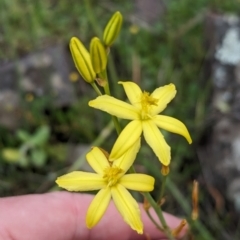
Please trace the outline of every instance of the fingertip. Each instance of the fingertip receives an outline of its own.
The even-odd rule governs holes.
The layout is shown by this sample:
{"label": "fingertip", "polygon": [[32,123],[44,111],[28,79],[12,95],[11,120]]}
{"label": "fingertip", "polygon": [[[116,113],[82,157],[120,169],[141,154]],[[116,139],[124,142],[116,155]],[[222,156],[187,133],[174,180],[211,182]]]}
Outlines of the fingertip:
{"label": "fingertip", "polygon": [[[115,240],[120,239],[148,239],[148,235],[152,239],[166,239],[166,235],[157,228],[150,219],[143,207],[141,203],[139,206],[141,211],[141,215],[144,227],[143,234],[138,234],[127,225],[120,214],[117,210],[113,202],[111,201],[105,213],[100,221],[95,227],[90,230],[86,227],[86,213],[89,206],[91,202],[94,197],[94,195],[72,193],[64,192],[60,193],[56,193],[56,195],[69,199],[65,203],[69,209],[69,204],[72,204],[73,214],[76,218],[76,233],[75,231],[76,238],[84,236],[91,236],[93,240],[96,236],[100,239],[109,239],[114,238]],[[182,220],[168,213],[164,213],[164,217],[167,223],[168,227],[172,230],[176,229],[180,225]],[[177,239],[180,239],[186,235],[188,229],[188,225],[185,225],[177,235]],[[150,215],[154,218],[156,222],[160,222],[154,210],[150,208]],[[115,237],[120,236],[121,238]]]}

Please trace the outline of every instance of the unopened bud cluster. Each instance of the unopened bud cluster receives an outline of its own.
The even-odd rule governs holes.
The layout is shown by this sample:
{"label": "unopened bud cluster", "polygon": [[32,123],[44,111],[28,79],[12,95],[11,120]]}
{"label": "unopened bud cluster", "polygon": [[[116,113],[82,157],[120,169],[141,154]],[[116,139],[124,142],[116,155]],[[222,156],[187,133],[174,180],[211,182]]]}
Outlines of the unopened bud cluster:
{"label": "unopened bud cluster", "polygon": [[122,16],[120,12],[116,12],[111,18],[106,26],[104,30],[103,37],[103,41],[96,37],[92,38],[90,45],[90,51],[87,50],[84,45],[77,37],[73,37],[70,41],[70,50],[76,67],[78,71],[86,82],[93,83],[96,79],[98,74],[100,74],[106,71],[107,63],[107,52],[108,48],[112,45],[118,36],[121,29],[122,23]]}

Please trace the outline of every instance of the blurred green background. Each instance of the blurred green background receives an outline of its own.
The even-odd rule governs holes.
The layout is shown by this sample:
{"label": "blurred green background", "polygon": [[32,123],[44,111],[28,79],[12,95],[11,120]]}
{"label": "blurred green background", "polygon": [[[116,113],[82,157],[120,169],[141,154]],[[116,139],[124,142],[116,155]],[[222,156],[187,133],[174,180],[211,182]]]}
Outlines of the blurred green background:
{"label": "blurred green background", "polygon": [[[124,17],[123,28],[117,41],[111,49],[108,72],[112,91],[115,96],[124,99],[123,89],[116,84],[118,80],[134,80],[144,89],[150,92],[157,87],[171,82],[175,84],[178,91],[177,96],[163,113],[180,119],[187,125],[194,141],[197,142],[202,132],[207,112],[211,84],[205,73],[205,62],[208,52],[205,44],[204,25],[205,14],[209,11],[217,13],[239,13],[239,0],[233,0],[170,0],[165,2],[159,12],[150,14],[149,21],[141,15],[141,6],[135,1],[41,0],[1,0],[0,5],[0,135],[0,196],[8,196],[32,193],[41,193],[53,190],[56,177],[74,168],[89,169],[84,160],[84,154],[92,145],[99,145],[109,151],[117,134],[109,124],[110,116],[88,107],[88,101],[96,96],[93,90],[83,81],[74,68],[69,52],[68,45],[71,36],[77,36],[88,46],[92,37],[97,36],[101,38],[103,30],[108,20],[115,11],[120,11]],[[172,134],[164,133],[172,149],[172,163],[169,183],[167,187],[165,210],[181,216],[191,215],[191,194],[192,180],[201,176],[201,167],[197,158],[194,144],[189,146],[183,138]],[[206,189],[202,189],[200,199],[203,214],[199,213],[206,228],[197,224],[192,227],[196,230],[195,239],[209,239],[206,234],[212,235],[212,239],[227,239],[221,236],[223,230],[228,232],[233,239],[240,239],[237,231],[236,220],[226,215],[222,216],[217,213]],[[140,171],[152,173],[161,183],[159,163],[148,146],[143,145],[135,166]],[[203,92],[198,90],[204,86]],[[159,184],[155,185],[158,191]],[[103,131],[107,131],[107,137]]]}

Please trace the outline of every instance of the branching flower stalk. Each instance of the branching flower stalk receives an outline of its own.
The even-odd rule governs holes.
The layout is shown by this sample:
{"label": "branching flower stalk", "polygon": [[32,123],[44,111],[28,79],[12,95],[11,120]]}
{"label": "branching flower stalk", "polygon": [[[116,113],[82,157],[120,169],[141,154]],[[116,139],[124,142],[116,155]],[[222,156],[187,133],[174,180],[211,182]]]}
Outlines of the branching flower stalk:
{"label": "branching flower stalk", "polygon": [[[186,138],[189,144],[192,142],[190,135],[185,125],[177,119],[160,114],[167,106],[167,104],[176,96],[176,89],[173,83],[156,89],[151,93],[141,90],[139,86],[132,82],[119,82],[123,87],[130,103],[114,98],[111,94],[107,73],[108,56],[110,48],[117,38],[121,29],[122,23],[122,16],[120,12],[116,12],[109,21],[105,28],[102,39],[95,37],[91,40],[89,52],[84,45],[77,37],[73,37],[70,42],[70,48],[75,65],[80,74],[85,81],[91,85],[99,97],[89,102],[89,106],[111,114],[118,136],[113,146],[112,150],[109,155],[105,150],[95,147],[87,153],[86,158],[89,164],[96,173],[91,173],[79,171],[74,171],[59,177],[55,182],[61,187],[71,191],[84,191],[99,190],[89,207],[86,218],[86,224],[88,228],[94,227],[100,220],[104,214],[111,199],[113,200],[119,212],[130,227],[140,234],[143,234],[143,224],[141,220],[140,211],[137,202],[127,190],[135,190],[141,192],[150,205],[157,214],[160,223],[153,219],[147,209],[147,213],[152,221],[160,231],[164,231],[167,237],[172,240],[174,239],[173,232],[167,225],[161,207],[153,198],[149,192],[153,190],[155,181],[153,177],[145,174],[136,173],[133,164],[141,144],[141,138],[142,132],[146,141],[158,158],[162,166],[162,171],[163,179],[160,192],[160,200],[163,198],[167,176],[169,172],[169,167],[171,159],[170,147],[166,142],[158,127],[180,135]],[[131,120],[122,131],[118,118]],[[102,87],[105,94],[103,95],[100,89]]]}

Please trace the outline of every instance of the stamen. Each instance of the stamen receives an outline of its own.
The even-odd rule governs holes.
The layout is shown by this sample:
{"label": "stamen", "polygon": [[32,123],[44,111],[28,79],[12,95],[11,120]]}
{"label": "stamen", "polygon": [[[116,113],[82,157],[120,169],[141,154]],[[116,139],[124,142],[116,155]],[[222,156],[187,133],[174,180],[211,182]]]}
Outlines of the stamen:
{"label": "stamen", "polygon": [[158,99],[151,97],[149,93],[145,91],[142,93],[141,100],[142,109],[141,116],[142,120],[146,120],[151,118],[151,115],[149,114],[151,106],[153,105],[157,106]]}
{"label": "stamen", "polygon": [[120,176],[120,175],[123,171],[123,170],[117,167],[107,167],[106,169],[105,167],[103,178],[107,181],[107,185],[110,187],[115,185],[117,182]]}

